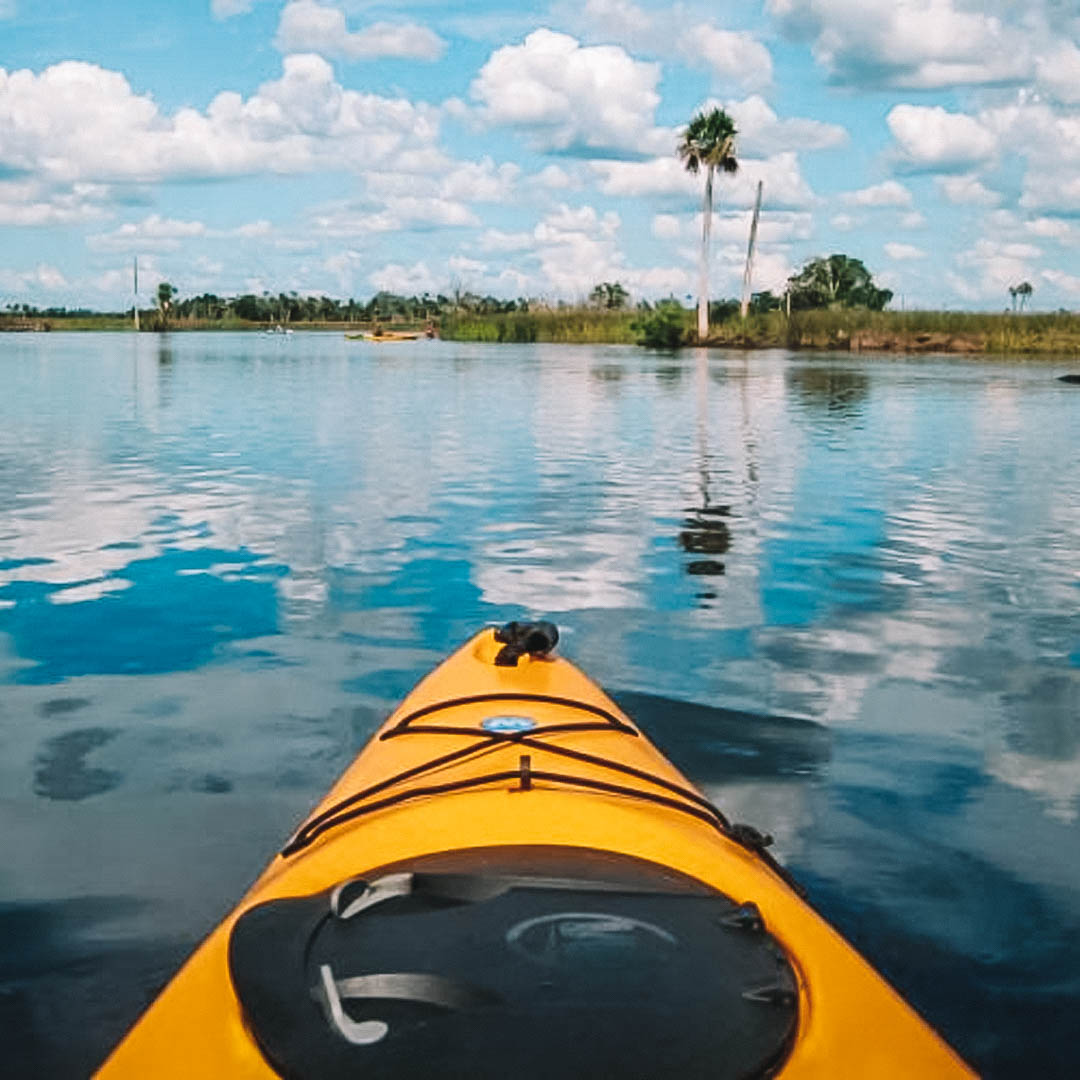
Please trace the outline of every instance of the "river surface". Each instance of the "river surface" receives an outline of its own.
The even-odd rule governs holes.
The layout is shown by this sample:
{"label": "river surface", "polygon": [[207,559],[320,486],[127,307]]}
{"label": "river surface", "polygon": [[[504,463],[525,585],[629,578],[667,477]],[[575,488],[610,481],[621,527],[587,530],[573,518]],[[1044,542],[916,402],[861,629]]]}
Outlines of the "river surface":
{"label": "river surface", "polygon": [[1080,957],[1080,389],[1056,380],[1069,364],[720,352],[662,355],[632,348],[351,342],[336,334],[0,335],[0,1024],[7,1076],[83,1076],[93,1069],[203,935],[213,927],[398,698],[483,623],[544,614],[564,629],[562,650],[610,690],[729,815],[775,834],[777,854],[807,886],[813,901],[982,1072],[991,1077],[1076,1076]]}

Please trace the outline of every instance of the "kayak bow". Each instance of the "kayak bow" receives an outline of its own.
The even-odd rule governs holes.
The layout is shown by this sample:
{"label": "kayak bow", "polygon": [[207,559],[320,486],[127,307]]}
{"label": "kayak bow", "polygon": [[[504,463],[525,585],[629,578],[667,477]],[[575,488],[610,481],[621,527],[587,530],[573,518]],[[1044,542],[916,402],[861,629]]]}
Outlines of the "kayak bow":
{"label": "kayak bow", "polygon": [[225,920],[206,939],[105,1063],[99,1075],[110,1080],[123,1077],[414,1077],[663,1077],[970,1077],[968,1067],[859,954],[805,902],[797,885],[766,853],[767,836],[731,823],[682,776],[598,687],[568,661],[549,655],[555,632],[546,623],[483,630],[422,681],[399,706]]}

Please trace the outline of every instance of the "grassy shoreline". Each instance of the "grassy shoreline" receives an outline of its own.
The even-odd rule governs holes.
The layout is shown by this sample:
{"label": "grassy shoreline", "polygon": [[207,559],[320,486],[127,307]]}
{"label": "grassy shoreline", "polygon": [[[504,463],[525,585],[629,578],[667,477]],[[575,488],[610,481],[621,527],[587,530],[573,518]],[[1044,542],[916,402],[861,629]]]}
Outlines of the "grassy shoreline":
{"label": "grassy shoreline", "polygon": [[[753,349],[784,348],[918,353],[933,352],[968,354],[1063,354],[1080,352],[1080,315],[1068,313],[1032,314],[917,311],[901,312],[850,309],[793,312],[790,317],[779,311],[731,319],[713,325],[705,346]],[[581,308],[491,315],[458,315],[444,317],[440,330],[445,339],[468,341],[608,343],[636,343],[642,335],[632,326],[641,316],[637,311],[608,312]],[[689,344],[695,343],[694,313],[686,310],[684,340]]]}
{"label": "grassy shoreline", "polygon": [[[851,309],[794,312],[790,317],[778,311],[715,323],[705,346],[748,349],[849,350],[853,352],[1061,355],[1080,353],[1080,313],[989,313],[925,311],[898,312]],[[642,334],[634,325],[643,314],[636,311],[607,311],[585,306],[494,314],[445,313],[439,321],[439,335],[447,340],[481,342],[608,344],[638,344]],[[116,314],[82,314],[70,316],[0,317],[0,331],[132,331],[130,317]],[[222,320],[188,318],[169,323],[169,332],[204,331],[259,332],[274,328],[272,324],[230,318]],[[356,332],[373,329],[373,324],[363,321],[303,322],[289,323],[290,330]],[[694,311],[685,310],[684,341],[695,345]],[[403,321],[380,323],[385,330],[417,330],[421,325]]]}
{"label": "grassy shoreline", "polygon": [[[0,314],[0,332],[97,331],[134,332],[131,315],[103,314],[10,316]],[[223,319],[191,318],[172,319],[164,329],[154,325],[150,316],[144,316],[141,333],[213,331],[234,332],[264,332],[274,330],[278,323],[230,318]],[[373,330],[376,324],[369,321],[302,321],[283,324],[290,330],[314,331],[367,332]],[[422,330],[425,324],[417,321],[381,321],[377,324],[384,330]]]}

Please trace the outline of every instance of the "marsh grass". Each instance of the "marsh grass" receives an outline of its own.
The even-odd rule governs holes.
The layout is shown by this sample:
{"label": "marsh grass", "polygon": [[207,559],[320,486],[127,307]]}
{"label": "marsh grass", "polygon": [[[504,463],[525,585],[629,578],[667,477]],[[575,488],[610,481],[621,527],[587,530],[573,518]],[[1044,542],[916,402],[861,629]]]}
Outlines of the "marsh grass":
{"label": "marsh grass", "polygon": [[[736,317],[712,324],[708,345],[737,348],[851,349],[855,351],[963,352],[989,354],[1080,354],[1080,313],[990,313],[938,311],[877,312],[861,309],[795,311],[789,317],[780,311],[751,315],[744,321]],[[449,340],[487,342],[613,344],[636,344],[642,342],[641,320],[647,313],[634,310],[610,311],[584,306],[496,314],[444,313],[439,324],[439,335]],[[0,315],[0,329],[41,328],[84,331],[97,330],[121,331],[132,329],[130,314]],[[221,331],[265,330],[271,324],[232,318],[219,320],[188,317],[171,319],[167,329]],[[296,330],[357,331],[372,328],[368,322],[294,322],[287,325]],[[383,329],[420,330],[424,324],[402,320],[382,322]],[[694,310],[685,309],[684,342],[694,343]],[[153,329],[154,312],[142,312],[144,330]]]}
{"label": "marsh grass", "polygon": [[440,334],[443,338],[462,341],[507,342],[527,343],[542,342],[596,344],[604,343],[635,344],[640,336],[631,326],[639,314],[634,311],[611,311],[584,307],[492,314],[451,313],[443,316],[440,323]]}
{"label": "marsh grass", "polygon": [[[864,351],[959,352],[1009,354],[1080,352],[1080,315],[1069,313],[1025,314],[934,311],[878,312],[860,309],[794,311],[790,317],[777,311],[726,320],[712,325],[708,345],[744,348],[854,349]],[[638,343],[643,335],[632,325],[642,317],[637,311],[605,311],[588,308],[564,308],[529,312],[477,315],[463,313],[443,316],[440,336],[451,340],[501,342]],[[693,343],[693,311],[686,310],[685,343]]]}

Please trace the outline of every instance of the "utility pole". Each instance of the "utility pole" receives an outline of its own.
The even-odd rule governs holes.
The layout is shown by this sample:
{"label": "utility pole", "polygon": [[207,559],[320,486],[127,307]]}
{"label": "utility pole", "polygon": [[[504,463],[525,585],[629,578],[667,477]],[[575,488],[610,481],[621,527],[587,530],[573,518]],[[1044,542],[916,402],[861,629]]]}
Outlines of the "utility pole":
{"label": "utility pole", "polygon": [[756,196],[749,237],[747,255],[743,280],[741,304],[741,318],[745,320],[748,314],[751,295],[752,266],[756,243],[756,237],[761,205],[763,188],[763,181],[759,180],[757,186]]}
{"label": "utility pole", "polygon": [[138,263],[136,254],[133,263],[133,317],[134,329],[136,332],[140,330],[138,300]]}

